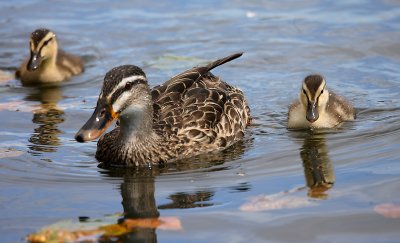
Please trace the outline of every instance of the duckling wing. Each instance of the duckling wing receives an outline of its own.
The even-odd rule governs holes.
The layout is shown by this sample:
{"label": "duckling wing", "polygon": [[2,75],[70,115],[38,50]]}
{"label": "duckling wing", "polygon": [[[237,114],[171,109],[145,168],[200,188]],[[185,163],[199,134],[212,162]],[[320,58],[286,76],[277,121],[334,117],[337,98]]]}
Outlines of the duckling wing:
{"label": "duckling wing", "polygon": [[344,98],[338,95],[331,91],[330,90],[330,95],[328,103],[327,108],[328,113],[334,116],[338,121],[339,122],[350,120],[354,120],[356,117],[356,113],[354,107]]}
{"label": "duckling wing", "polygon": [[56,63],[60,70],[65,75],[69,76],[78,74],[84,71],[84,66],[83,62],[81,58],[72,54],[66,52],[60,49],[59,48]]}

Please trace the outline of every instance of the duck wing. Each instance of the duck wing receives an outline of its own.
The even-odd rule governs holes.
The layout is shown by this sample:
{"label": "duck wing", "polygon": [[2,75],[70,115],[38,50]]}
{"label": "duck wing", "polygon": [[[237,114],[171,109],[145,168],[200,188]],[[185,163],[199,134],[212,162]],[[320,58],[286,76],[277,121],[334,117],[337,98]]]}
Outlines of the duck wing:
{"label": "duck wing", "polygon": [[244,129],[249,121],[250,117],[248,105],[241,91],[223,81],[219,78],[210,73],[212,69],[237,58],[243,53],[237,53],[210,63],[207,65],[193,68],[175,76],[163,84],[152,88],[152,96],[154,104],[154,127],[158,134],[186,142],[211,143],[218,143],[222,146],[230,145],[232,141],[242,137]]}

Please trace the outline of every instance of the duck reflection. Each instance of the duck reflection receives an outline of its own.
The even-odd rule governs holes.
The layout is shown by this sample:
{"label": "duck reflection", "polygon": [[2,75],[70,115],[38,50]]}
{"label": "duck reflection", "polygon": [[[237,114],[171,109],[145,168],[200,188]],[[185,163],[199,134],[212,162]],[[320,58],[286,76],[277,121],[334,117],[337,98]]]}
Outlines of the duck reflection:
{"label": "duck reflection", "polygon": [[326,191],[332,187],[335,182],[334,170],[328,154],[328,149],[326,145],[325,139],[325,135],[321,133],[314,133],[312,130],[304,139],[303,145],[300,150],[300,156],[303,162],[304,172],[307,187],[309,188],[308,195],[310,197],[323,199],[328,197]]}
{"label": "duck reflection", "polygon": [[188,208],[192,208],[203,207],[212,206],[213,204],[208,202],[213,198],[214,194],[214,193],[210,191],[199,191],[195,193],[177,193],[169,196],[169,197],[172,201],[171,203],[162,205],[159,206],[159,209],[165,209]]}
{"label": "duck reflection", "polygon": [[[154,195],[155,191],[154,175],[153,171],[148,171],[139,174],[136,170],[136,173],[130,173],[123,175],[124,180],[120,188],[122,199],[122,203],[124,211],[124,216],[119,223],[121,223],[127,219],[157,219],[160,214],[157,208]],[[122,235],[119,240],[123,242],[157,242],[156,231],[156,227],[153,228],[149,227],[144,227],[140,228],[136,227],[131,229],[129,233]]]}
{"label": "duck reflection", "polygon": [[39,87],[35,88],[34,92],[26,97],[26,100],[33,101],[38,101],[41,103],[39,107],[33,111],[33,117],[32,122],[38,125],[38,127],[34,129],[34,131],[29,139],[30,143],[29,148],[33,154],[37,154],[41,152],[55,152],[60,144],[59,134],[62,133],[58,128],[58,124],[64,122],[64,111],[58,108],[57,104],[62,98],[62,92],[60,87],[56,86],[52,86],[50,87]]}
{"label": "duck reflection", "polygon": [[[161,219],[159,210],[168,209],[176,209],[212,206],[211,200],[214,195],[213,190],[202,190],[191,193],[182,192],[174,193],[168,197],[173,202],[158,206],[155,199],[155,178],[160,175],[180,171],[189,171],[201,169],[205,169],[208,171],[214,171],[215,166],[221,165],[226,161],[237,159],[245,152],[252,142],[241,142],[222,152],[195,157],[191,161],[183,160],[167,167],[136,169],[109,169],[99,172],[104,174],[108,177],[121,177],[123,181],[120,187],[124,212],[124,216],[118,221],[119,225],[131,220],[144,219]],[[119,242],[157,242],[156,230],[158,226],[151,227],[148,224],[147,227],[133,227],[128,233],[112,237]],[[106,236],[102,236],[102,240],[106,241],[110,240]],[[223,167],[218,169],[225,169]]]}

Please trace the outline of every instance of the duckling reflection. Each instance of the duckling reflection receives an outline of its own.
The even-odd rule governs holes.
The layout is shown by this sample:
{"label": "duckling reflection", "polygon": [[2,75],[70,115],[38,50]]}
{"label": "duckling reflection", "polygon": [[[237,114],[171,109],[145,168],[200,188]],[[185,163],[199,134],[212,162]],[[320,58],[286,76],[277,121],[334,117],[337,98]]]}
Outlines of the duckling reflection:
{"label": "duckling reflection", "polygon": [[326,145],[324,134],[317,134],[310,132],[304,139],[304,143],[300,150],[300,156],[303,162],[304,171],[306,183],[307,187],[309,188],[308,195],[310,197],[323,199],[327,197],[326,191],[332,187],[335,182],[334,170],[328,154],[328,149]]}
{"label": "duckling reflection", "polygon": [[60,146],[60,140],[58,136],[61,132],[58,128],[58,124],[64,122],[64,111],[58,108],[57,104],[62,98],[62,93],[60,87],[56,86],[50,87],[41,87],[35,88],[35,92],[27,96],[25,100],[34,101],[40,101],[41,103],[39,108],[33,111],[33,117],[32,122],[39,125],[34,131],[29,139],[30,144],[29,147],[34,154],[38,152],[55,152],[59,144]]}

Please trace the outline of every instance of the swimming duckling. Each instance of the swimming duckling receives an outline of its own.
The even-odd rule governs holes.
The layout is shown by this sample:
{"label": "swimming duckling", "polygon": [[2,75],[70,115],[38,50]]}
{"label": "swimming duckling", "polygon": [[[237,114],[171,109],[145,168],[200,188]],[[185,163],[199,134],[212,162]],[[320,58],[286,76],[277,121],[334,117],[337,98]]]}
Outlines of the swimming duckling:
{"label": "swimming duckling", "polygon": [[30,58],[24,61],[16,73],[16,77],[21,79],[22,83],[25,85],[40,83],[48,83],[64,81],[72,76],[83,72],[83,61],[78,57],[67,53],[58,48],[56,37],[54,33],[47,29],[38,29],[31,33],[30,40]]}
{"label": "swimming duckling", "polygon": [[341,97],[327,90],[324,78],[320,75],[309,75],[304,80],[302,86],[302,90],[299,96],[299,100],[295,102],[290,106],[288,116],[288,128],[332,128],[344,121],[354,120],[356,118],[355,109],[345,100]]}
{"label": "swimming duckling", "polygon": [[106,73],[103,86],[94,112],[88,121],[78,132],[74,138],[79,142],[83,142],[93,140],[99,137],[115,119],[119,119],[119,126],[99,139],[97,146],[96,158],[107,165],[127,167],[132,166],[149,166],[153,164],[167,163],[175,160],[213,151],[223,150],[241,139],[244,135],[245,129],[250,122],[250,110],[241,90],[230,85],[213,75],[210,71],[216,67],[239,57],[243,54],[238,53],[216,61],[207,65],[193,68],[175,76],[163,84],[150,89],[145,73],[138,66],[128,65],[120,66],[112,69]]}

